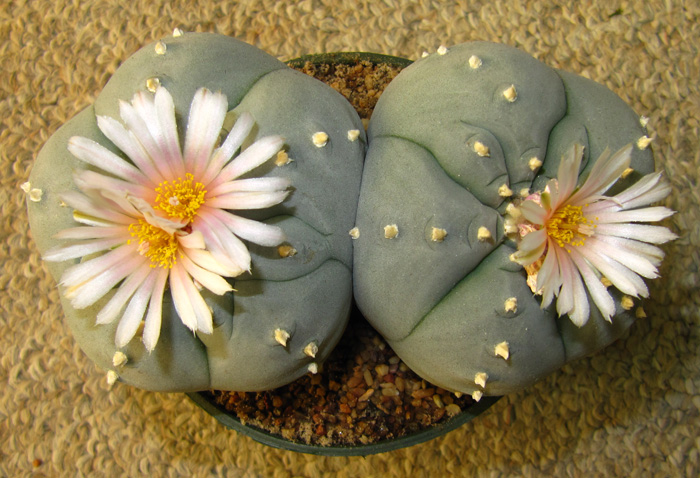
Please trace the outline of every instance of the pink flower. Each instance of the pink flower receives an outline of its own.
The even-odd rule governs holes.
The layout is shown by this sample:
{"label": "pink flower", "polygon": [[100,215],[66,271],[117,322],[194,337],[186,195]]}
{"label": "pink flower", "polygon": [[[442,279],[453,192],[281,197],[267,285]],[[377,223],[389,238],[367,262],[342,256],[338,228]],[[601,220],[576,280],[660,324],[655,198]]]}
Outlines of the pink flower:
{"label": "pink flower", "polygon": [[51,249],[44,256],[45,260],[58,261],[85,258],[82,262],[67,269],[60,280],[65,295],[76,309],[89,307],[116,287],[116,291],[97,315],[97,324],[107,324],[121,316],[115,338],[116,347],[122,348],[134,337],[143,321],[143,341],[148,351],[154,350],[160,334],[163,295],[168,286],[180,319],[192,332],[212,333],[212,312],[198,291],[203,287],[220,296],[233,289],[223,277],[234,277],[250,269],[251,257],[242,239],[266,246],[278,245],[286,238],[279,228],[236,216],[226,210],[265,208],[280,203],[288,194],[289,180],[275,177],[243,179],[237,178],[264,163],[279,151],[285,141],[280,136],[269,136],[256,141],[231,160],[252,129],[254,122],[250,114],[242,114],[220,146],[216,147],[228,107],[224,94],[199,89],[192,100],[183,149],[179,141],[172,96],[161,86],[154,94],[138,92],[130,103],[120,102],[121,122],[106,116],[97,116],[97,124],[104,135],[129,158],[130,162],[90,139],[76,136],[69,140],[68,149],[74,156],[105,173],[86,169],[74,173],[74,181],[79,190],[63,194],[61,199],[74,210],[74,220],[84,225],[60,231],[55,238],[71,240],[70,244]]}
{"label": "pink flower", "polygon": [[604,283],[604,278],[622,292],[633,297],[648,297],[648,290],[642,278],[658,278],[657,268],[664,256],[663,250],[650,244],[662,244],[677,237],[668,228],[637,223],[659,221],[673,214],[670,209],[663,207],[643,207],[666,197],[670,192],[670,185],[662,179],[661,173],[653,173],[645,176],[626,190],[612,197],[603,195],[629,167],[632,146],[628,145],[612,155],[606,150],[595,163],[584,183],[577,188],[578,174],[583,154],[583,146],[575,145],[562,159],[558,171],[558,177],[549,181],[544,191],[528,198],[517,209],[521,215],[518,250],[510,258],[527,268],[529,285],[534,292],[543,295],[541,307],[546,307],[557,297],[556,307],[559,315],[568,314],[573,323],[581,327],[588,321],[590,311],[586,289],[603,316],[609,321],[615,312],[615,304]]}

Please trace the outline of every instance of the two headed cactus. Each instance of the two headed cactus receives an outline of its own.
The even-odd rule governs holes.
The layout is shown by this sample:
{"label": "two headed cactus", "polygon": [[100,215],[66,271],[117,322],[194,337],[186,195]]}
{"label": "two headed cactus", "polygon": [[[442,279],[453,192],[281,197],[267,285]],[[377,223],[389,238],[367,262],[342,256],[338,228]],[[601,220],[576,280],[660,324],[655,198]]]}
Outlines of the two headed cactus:
{"label": "two headed cactus", "polygon": [[[470,42],[422,59],[402,72],[384,93],[371,119],[368,140],[358,116],[339,94],[247,44],[219,35],[190,34],[169,38],[140,50],[120,67],[93,104],[54,134],[38,156],[27,189],[42,192],[38,201],[28,201],[32,231],[54,277],[61,283],[67,320],[81,347],[94,362],[128,383],[151,390],[189,391],[209,388],[244,391],[276,388],[318,368],[338,341],[348,320],[353,291],[360,309],[406,363],[425,378],[445,388],[475,396],[504,394],[528,385],[572,359],[601,348],[619,336],[631,323],[637,306],[616,292],[613,322],[592,306],[587,323],[579,328],[550,307],[542,308],[520,263],[512,260],[525,227],[513,217],[521,202],[555,176],[561,158],[574,142],[585,147],[581,173],[586,174],[605,147],[615,150],[646,137],[638,117],[612,92],[583,78],[551,69],[513,47]],[[650,151],[637,146],[625,184],[654,168]],[[114,260],[114,269],[90,266],[124,254],[124,265]],[[146,347],[130,338],[142,334]],[[104,291],[85,292],[102,284]]]}

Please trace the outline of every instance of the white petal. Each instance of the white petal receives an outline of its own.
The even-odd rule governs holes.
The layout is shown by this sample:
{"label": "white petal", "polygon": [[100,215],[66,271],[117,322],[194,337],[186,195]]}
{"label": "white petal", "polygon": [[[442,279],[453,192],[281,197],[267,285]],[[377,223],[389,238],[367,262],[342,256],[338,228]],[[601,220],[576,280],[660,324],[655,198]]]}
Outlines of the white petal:
{"label": "white petal", "polygon": [[51,248],[43,255],[43,259],[52,262],[58,262],[85,256],[111,248],[124,243],[124,239],[120,237],[116,238],[111,238],[87,242]]}
{"label": "white petal", "polygon": [[160,125],[157,119],[157,113],[153,94],[142,91],[138,91],[134,95],[131,101],[131,104],[147,128],[151,136],[156,142],[158,145],[158,136],[160,136]]}
{"label": "white petal", "polygon": [[560,269],[562,273],[562,288],[557,303],[557,310],[560,315],[568,314],[573,323],[579,327],[585,324],[588,320],[590,311],[587,297],[582,280],[577,268],[568,253],[564,253],[560,248],[559,258]]}
{"label": "white petal", "polygon": [[97,116],[97,122],[98,126],[105,136],[130,158],[134,163],[144,174],[150,181],[150,185],[154,186],[161,182],[162,178],[155,168],[148,154],[141,144],[130,130],[126,129],[120,122],[110,117],[104,116]]}
{"label": "white petal", "polygon": [[130,256],[134,255],[134,251],[133,246],[127,245],[123,245],[97,257],[80,263],[66,269],[61,278],[60,284],[66,287],[76,287],[96,276],[110,269],[117,264],[122,262]]}
{"label": "white petal", "polygon": [[622,204],[646,194],[651,190],[653,190],[659,182],[661,178],[661,172],[657,172],[655,173],[647,174],[632,185],[620,193],[612,197],[618,202]]}
{"label": "white petal", "polygon": [[547,218],[547,211],[541,206],[531,200],[526,200],[520,205],[520,209],[522,213],[524,219],[534,224],[540,225],[544,225]]}
{"label": "white petal", "polygon": [[624,205],[623,209],[632,209],[651,204],[660,201],[666,197],[671,193],[671,187],[669,183],[661,179],[661,173],[656,173],[645,176],[637,182],[637,183],[621,193],[613,197],[613,199],[620,202]]}
{"label": "white petal", "polygon": [[234,180],[221,184],[212,190],[208,190],[207,197],[213,197],[233,192],[259,192],[282,191],[286,190],[291,184],[290,179],[279,177],[264,177],[260,178],[254,178]]}
{"label": "white petal", "polygon": [[547,243],[547,231],[543,229],[528,233],[521,241],[517,252],[514,257],[519,264],[526,266],[531,264],[541,257],[545,250],[545,247]]}
{"label": "white petal", "polygon": [[[174,178],[175,174],[171,169],[167,162],[163,161],[163,156],[156,142],[152,136],[149,128],[148,123],[157,121],[155,117],[142,119],[141,115],[133,105],[123,101],[120,101],[120,114],[127,127],[147,154],[160,176],[164,178]],[[143,110],[143,106],[139,109]]]}
{"label": "white petal", "polygon": [[558,294],[561,287],[561,275],[557,255],[555,251],[556,246],[550,240],[547,246],[547,252],[543,261],[542,265],[537,273],[537,279],[536,288],[543,291],[543,297],[541,305],[542,308],[548,307],[554,296]]}
{"label": "white petal", "polygon": [[198,214],[199,222],[193,226],[200,230],[204,236],[209,249],[215,257],[222,255],[234,263],[234,268],[239,268],[245,271],[249,271],[251,259],[249,252],[244,244],[232,233],[217,218],[210,214]]}
{"label": "white petal", "polygon": [[158,272],[153,290],[151,294],[148,310],[146,316],[142,339],[146,349],[150,352],[154,349],[158,341],[160,333],[162,321],[162,307],[164,291],[169,274],[167,269],[161,268]]}
{"label": "white petal", "polygon": [[599,157],[591,170],[587,179],[578,191],[567,201],[572,204],[576,204],[586,202],[586,198],[604,193],[618,180],[621,175],[629,166],[631,159],[631,153],[633,145],[629,144],[610,156],[607,150]]}
{"label": "white petal", "polygon": [[184,269],[179,264],[172,267],[170,277],[171,289],[176,308],[180,317],[184,324],[194,332],[198,331],[207,334],[213,333],[213,322],[211,312]]}
{"label": "white petal", "polygon": [[245,271],[238,267],[230,261],[219,261],[213,256],[211,252],[205,250],[189,249],[185,249],[183,252],[196,264],[205,269],[221,276],[226,277],[235,277],[243,273]]}
{"label": "white petal", "polygon": [[612,316],[615,312],[615,305],[611,295],[610,295],[598,276],[595,274],[594,270],[583,257],[578,252],[575,247],[570,254],[572,259],[579,271],[594,302],[605,319],[609,321]]}
{"label": "white petal", "polygon": [[181,259],[183,266],[189,275],[203,286],[212,292],[218,295],[222,295],[232,290],[233,290],[229,283],[219,275],[208,271],[196,265],[185,255]]}
{"label": "white petal", "polygon": [[540,193],[539,198],[539,203],[544,210],[549,214],[560,206],[561,203],[567,199],[566,197],[559,194],[559,187],[556,179],[552,179],[547,182],[543,192]]}
{"label": "white petal", "polygon": [[134,197],[131,193],[123,191],[107,189],[103,189],[99,192],[104,198],[111,202],[128,215],[134,217],[138,217],[140,212],[135,208],[129,198]]}
{"label": "white petal", "polygon": [[89,216],[92,216],[97,219],[117,224],[130,224],[135,221],[132,217],[117,211],[111,206],[112,204],[102,197],[91,194],[89,197],[76,191],[70,191],[60,195],[60,197],[65,203],[76,211]]}
{"label": "white petal", "polygon": [[208,187],[212,189],[222,183],[230,181],[263,164],[276,154],[280,150],[284,144],[284,139],[279,136],[268,136],[257,141],[243,151],[225,167],[221,171],[212,181]]}
{"label": "white petal", "polygon": [[665,255],[664,251],[658,247],[636,240],[612,236],[607,236],[600,234],[596,234],[596,237],[600,239],[616,245],[616,247],[624,248],[629,251],[646,259],[656,267],[658,267]]}
{"label": "white petal", "polygon": [[213,210],[213,214],[237,236],[245,240],[261,245],[270,247],[279,245],[286,240],[286,236],[281,228],[231,214],[225,211],[219,210]]}
{"label": "white petal", "polygon": [[[583,156],[583,147],[579,144],[575,143],[565,154],[561,159],[558,170],[557,178],[558,188],[558,194],[567,199],[573,192],[577,184],[579,175],[580,167]],[[553,205],[554,209],[559,205]]]}
{"label": "white petal", "polygon": [[608,256],[614,256],[616,261],[621,263],[639,275],[651,279],[658,277],[658,272],[656,267],[648,260],[644,256],[636,254],[632,251],[625,249],[623,241],[616,241],[615,238],[595,235],[597,236],[586,239],[594,249],[601,254]]}
{"label": "white petal", "polygon": [[590,314],[590,307],[584,286],[579,275],[575,273],[574,278],[574,286],[573,290],[574,296],[574,307],[568,314],[570,319],[576,326],[581,327],[588,321]]}
{"label": "white petal", "polygon": [[639,296],[648,297],[648,290],[642,279],[635,273],[609,256],[604,256],[598,253],[594,248],[585,244],[577,249],[583,256],[621,291],[635,297]]}
{"label": "white petal", "polygon": [[596,216],[596,220],[600,223],[618,223],[641,222],[655,222],[660,221],[674,214],[675,212],[665,207],[659,206],[651,207],[626,211],[621,211],[600,213]]}
{"label": "white petal", "polygon": [[103,170],[111,174],[138,184],[148,184],[148,180],[141,171],[98,143],[90,139],[78,136],[74,136],[69,139],[68,144],[68,150],[77,158],[87,163]]}
{"label": "white petal", "polygon": [[193,308],[184,285],[184,280],[190,280],[184,276],[183,269],[175,265],[170,271],[169,281],[171,294],[178,315],[183,324],[193,332],[197,331],[197,319]]}
{"label": "white petal", "polygon": [[151,194],[151,189],[147,188],[140,184],[137,184],[122,180],[100,174],[90,170],[83,170],[76,172],[73,176],[74,182],[78,188],[84,191],[91,189],[99,190],[108,189],[114,191],[121,191],[128,192],[134,195],[141,196],[146,196]]}
{"label": "white petal", "polygon": [[212,208],[239,210],[260,209],[269,207],[281,203],[288,195],[290,191],[274,191],[272,192],[239,192],[231,193],[212,198],[207,201],[207,205]]}
{"label": "white petal", "polygon": [[155,138],[160,148],[174,173],[179,177],[183,177],[186,172],[180,148],[173,99],[169,92],[164,87],[159,87],[156,91],[154,99],[155,110],[157,115],[157,120],[159,124],[160,136]]}
{"label": "white petal", "polygon": [[640,224],[626,224],[599,224],[595,231],[597,235],[607,235],[621,237],[656,244],[661,244],[677,238],[678,236],[665,227]]}
{"label": "white petal", "polygon": [[239,117],[223,143],[219,148],[215,150],[205,172],[201,178],[202,184],[207,185],[215,177],[243,143],[245,139],[250,133],[254,125],[253,116],[246,112]]}
{"label": "white petal", "polygon": [[206,245],[201,231],[194,230],[189,234],[177,234],[177,239],[179,243],[183,248],[190,249],[205,249]]}
{"label": "white petal", "polygon": [[[555,255],[560,272],[561,284],[556,305],[558,311],[562,310],[565,314],[572,309],[574,304],[573,295],[573,287],[570,278],[572,266],[570,263],[570,259],[565,251],[559,247],[552,247],[551,250]],[[559,312],[560,316],[562,312]]]}
{"label": "white petal", "polygon": [[98,313],[96,319],[96,324],[105,324],[110,323],[117,317],[136,290],[140,287],[151,271],[150,267],[144,266],[138,268],[129,275],[127,277],[107,303]]}
{"label": "white petal", "polygon": [[77,240],[96,239],[112,237],[128,237],[129,235],[127,226],[107,226],[109,227],[100,226],[96,227],[80,226],[71,228],[65,229],[54,235],[53,238],[62,240],[69,239]]}
{"label": "white petal", "polygon": [[213,93],[204,88],[200,88],[194,95],[190,108],[185,140],[184,159],[187,170],[191,172],[198,178],[204,172],[221,130],[228,106],[226,96],[220,93]]}
{"label": "white petal", "polygon": [[127,276],[141,267],[148,267],[145,263],[146,259],[140,256],[136,256],[128,259],[101,273],[90,280],[74,288],[66,288],[65,296],[70,299],[74,308],[79,309],[85,308],[93,304],[102,297],[118,283]]}
{"label": "white petal", "polygon": [[153,290],[157,273],[154,271],[151,272],[138,290],[136,290],[119,322],[115,335],[115,343],[118,349],[124,347],[129,343],[136,333],[143,318]]}

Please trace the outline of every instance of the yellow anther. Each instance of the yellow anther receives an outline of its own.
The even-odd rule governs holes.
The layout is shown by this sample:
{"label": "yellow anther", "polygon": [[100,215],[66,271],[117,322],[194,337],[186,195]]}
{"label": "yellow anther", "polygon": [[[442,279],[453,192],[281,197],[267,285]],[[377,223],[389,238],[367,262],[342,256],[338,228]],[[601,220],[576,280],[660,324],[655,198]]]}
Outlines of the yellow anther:
{"label": "yellow anther", "polygon": [[162,211],[168,215],[171,219],[178,220],[185,220],[190,223],[197,213],[198,209],[204,202],[204,197],[206,193],[202,184],[198,182],[193,184],[193,174],[187,173],[184,180],[182,178],[172,181],[165,181],[159,184],[155,191],[157,194],[154,209]]}
{"label": "yellow anther", "polygon": [[176,264],[179,245],[177,239],[162,229],[152,225],[140,218],[138,223],[132,223],[129,227],[130,235],[138,239],[138,245],[137,249],[140,254],[150,259],[152,268],[159,267],[170,269]]}
{"label": "yellow anther", "polygon": [[582,206],[577,206],[568,205],[558,210],[547,223],[546,227],[548,235],[554,239],[561,248],[565,245],[580,246],[584,244],[585,240],[585,236],[593,236],[593,230],[596,226],[583,215]]}

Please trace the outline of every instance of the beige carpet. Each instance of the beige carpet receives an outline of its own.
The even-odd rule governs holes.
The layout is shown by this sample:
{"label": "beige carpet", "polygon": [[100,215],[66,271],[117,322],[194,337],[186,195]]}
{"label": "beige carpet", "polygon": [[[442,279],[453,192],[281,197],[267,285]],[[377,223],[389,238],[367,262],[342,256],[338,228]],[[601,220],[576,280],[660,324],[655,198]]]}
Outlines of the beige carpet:
{"label": "beige carpet", "polygon": [[[466,0],[455,2],[392,0],[307,0],[294,5],[268,0],[238,2],[138,0],[130,3],[113,0],[5,0],[0,7],[0,63],[1,259],[4,269],[0,279],[0,476],[150,476],[337,477],[566,476],[698,476],[700,472],[700,299],[699,295],[700,197],[698,189],[700,98],[700,6],[696,0],[583,1],[575,8],[559,8],[544,0]],[[142,45],[169,34],[175,26],[187,31],[211,31],[239,37],[283,59],[324,51],[374,51],[415,59],[425,50],[476,39],[498,41],[517,46],[553,66],[575,72],[601,82],[623,97],[640,114],[649,116],[655,157],[675,188],[666,204],[679,211],[667,224],[681,237],[668,247],[662,278],[651,283],[653,299],[644,306],[649,316],[637,322],[627,336],[593,358],[578,361],[526,391],[503,399],[474,422],[426,444],[367,458],[323,458],[270,449],[221,426],[182,395],[141,392],[119,383],[109,392],[103,374],[84,357],[65,326],[54,281],[48,277],[29,234],[23,193],[20,189],[42,144],[63,122],[91,103],[117,66]]]}

